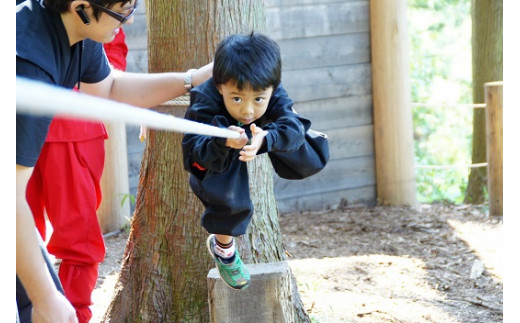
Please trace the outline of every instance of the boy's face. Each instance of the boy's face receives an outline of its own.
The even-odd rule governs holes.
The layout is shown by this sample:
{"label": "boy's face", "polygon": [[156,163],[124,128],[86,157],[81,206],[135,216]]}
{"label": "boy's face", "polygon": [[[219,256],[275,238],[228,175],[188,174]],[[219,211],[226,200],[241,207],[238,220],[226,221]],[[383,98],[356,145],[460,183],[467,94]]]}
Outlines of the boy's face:
{"label": "boy's face", "polygon": [[239,90],[234,82],[231,81],[218,86],[219,91],[223,97],[226,108],[228,112],[234,119],[243,124],[246,125],[250,124],[261,117],[266,111],[274,88],[271,86],[265,89],[258,91],[254,91],[250,86],[246,86],[241,90]]}

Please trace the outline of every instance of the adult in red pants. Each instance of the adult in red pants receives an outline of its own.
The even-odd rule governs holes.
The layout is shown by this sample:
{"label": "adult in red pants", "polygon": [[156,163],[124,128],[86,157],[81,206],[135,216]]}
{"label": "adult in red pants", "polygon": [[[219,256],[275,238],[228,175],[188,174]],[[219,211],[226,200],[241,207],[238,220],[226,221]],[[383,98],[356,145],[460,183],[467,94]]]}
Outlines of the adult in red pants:
{"label": "adult in red pants", "polygon": [[[46,235],[44,209],[54,229],[47,246],[49,253],[62,260],[58,274],[66,296],[74,307],[80,323],[90,321],[92,313],[89,307],[92,303],[91,298],[98,276],[98,266],[105,258],[105,245],[96,212],[100,204],[102,196],[100,181],[104,165],[105,152],[104,147],[104,140],[108,138],[106,130],[103,123],[58,118],[54,118],[50,125],[46,140],[27,186],[26,197],[33,214],[37,228],[44,240]],[[121,28],[119,33],[112,42],[104,45],[105,51],[110,62],[116,69],[125,70],[127,50],[124,33]]]}

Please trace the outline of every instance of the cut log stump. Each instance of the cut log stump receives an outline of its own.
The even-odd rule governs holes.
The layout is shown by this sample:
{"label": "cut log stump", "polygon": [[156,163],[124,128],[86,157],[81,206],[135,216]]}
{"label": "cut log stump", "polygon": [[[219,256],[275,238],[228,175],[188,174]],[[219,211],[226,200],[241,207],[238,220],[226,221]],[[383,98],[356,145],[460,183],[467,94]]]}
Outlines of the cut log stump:
{"label": "cut log stump", "polygon": [[290,303],[292,298],[290,294],[292,290],[291,285],[291,274],[289,266],[287,262],[282,262],[255,264],[245,264],[250,271],[251,279],[250,286],[244,290],[235,290],[229,287],[222,281],[216,268],[211,269],[207,277],[210,314],[211,323],[234,323],[253,322],[257,323],[288,322],[294,322],[294,314],[293,307]]}

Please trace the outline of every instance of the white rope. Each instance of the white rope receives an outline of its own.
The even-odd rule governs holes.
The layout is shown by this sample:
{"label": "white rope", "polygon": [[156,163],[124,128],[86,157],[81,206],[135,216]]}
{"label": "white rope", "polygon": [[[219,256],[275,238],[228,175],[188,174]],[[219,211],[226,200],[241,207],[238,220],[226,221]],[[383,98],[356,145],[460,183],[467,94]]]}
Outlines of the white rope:
{"label": "white rope", "polygon": [[411,107],[415,108],[416,107],[445,107],[466,108],[486,108],[486,104],[485,103],[473,104],[454,104],[434,103],[411,103]]}
{"label": "white rope", "polygon": [[17,77],[16,82],[16,106],[17,112],[36,115],[56,115],[67,117],[78,118],[95,121],[113,121],[136,125],[144,125],[151,129],[171,131],[237,139],[240,133],[234,131],[188,120],[125,104],[81,93],[36,81]]}
{"label": "white rope", "polygon": [[416,165],[416,168],[427,169],[441,169],[460,168],[474,168],[487,167],[487,163],[476,163],[478,164],[466,165]]}

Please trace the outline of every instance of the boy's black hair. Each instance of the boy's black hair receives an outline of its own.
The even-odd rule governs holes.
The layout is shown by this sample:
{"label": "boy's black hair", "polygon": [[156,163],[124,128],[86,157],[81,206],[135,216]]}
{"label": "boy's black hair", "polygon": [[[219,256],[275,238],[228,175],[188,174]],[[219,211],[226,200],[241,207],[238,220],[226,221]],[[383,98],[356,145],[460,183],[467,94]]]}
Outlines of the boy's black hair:
{"label": "boy's black hair", "polygon": [[[45,6],[47,8],[54,12],[59,13],[66,13],[69,9],[69,5],[72,0],[44,0]],[[123,5],[132,0],[91,0],[105,7],[110,8],[117,3],[121,3]],[[101,10],[93,6],[92,7],[94,16],[97,21]]]}
{"label": "boy's black hair", "polygon": [[264,35],[253,31],[248,35],[234,34],[228,36],[218,44],[215,54],[213,70],[213,79],[217,85],[223,84],[229,81],[234,82],[240,91],[246,86],[251,86],[254,91],[262,90],[272,86],[274,91],[280,83],[281,79],[281,60],[280,49],[278,45],[275,41]]}

